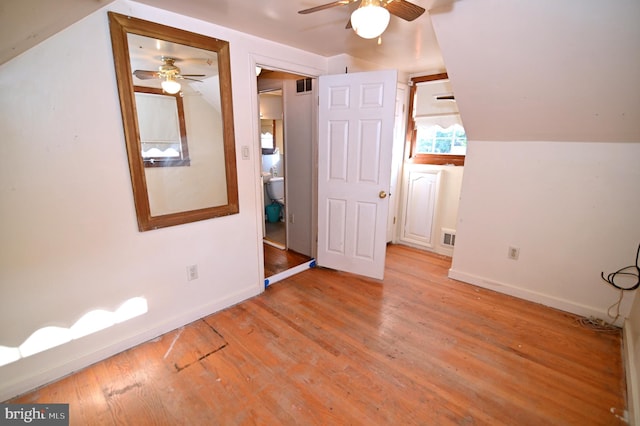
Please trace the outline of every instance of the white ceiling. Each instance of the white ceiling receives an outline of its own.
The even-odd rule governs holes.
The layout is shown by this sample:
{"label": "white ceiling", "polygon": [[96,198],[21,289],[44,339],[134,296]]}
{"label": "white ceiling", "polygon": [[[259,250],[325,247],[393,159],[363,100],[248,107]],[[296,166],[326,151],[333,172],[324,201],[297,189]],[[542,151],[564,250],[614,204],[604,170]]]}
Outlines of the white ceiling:
{"label": "white ceiling", "polygon": [[[307,15],[297,14],[300,10],[328,3],[329,0],[137,0],[135,1],[230,28],[328,57],[341,54],[346,54],[365,61],[373,62],[384,68],[394,68],[407,73],[439,72],[444,70],[444,65],[432,26],[429,11],[439,7],[444,7],[456,0],[411,0],[416,4],[428,11],[411,23],[394,16],[382,38],[382,44],[378,45],[376,40],[366,40],[359,37],[351,29],[345,29],[351,11],[357,5],[339,6]],[[113,1],[111,0],[59,0],[55,1],[29,0],[3,0],[0,4],[0,63],[3,63],[90,13]]]}
{"label": "white ceiling", "polygon": [[[323,4],[328,0],[135,0],[143,3],[330,57],[341,53],[411,74],[424,74],[444,71],[444,60],[469,137],[475,140],[500,140],[637,142],[640,134],[640,86],[637,79],[640,74],[640,1],[636,0],[518,0],[413,0],[429,11],[411,23],[393,17],[379,47],[374,40],[364,40],[345,28],[351,6],[341,6],[308,15],[300,15],[296,11]],[[0,0],[0,62],[1,64],[114,0]],[[433,28],[438,32],[437,44]]]}

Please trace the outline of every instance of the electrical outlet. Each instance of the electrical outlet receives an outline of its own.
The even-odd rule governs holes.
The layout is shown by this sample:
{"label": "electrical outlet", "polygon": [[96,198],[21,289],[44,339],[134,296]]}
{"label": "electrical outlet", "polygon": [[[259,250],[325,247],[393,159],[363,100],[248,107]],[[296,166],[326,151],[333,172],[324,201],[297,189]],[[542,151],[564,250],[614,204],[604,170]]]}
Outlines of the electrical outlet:
{"label": "electrical outlet", "polygon": [[519,250],[521,250],[517,247],[511,246],[509,246],[508,251],[508,258],[514,260],[518,260],[519,256]]}
{"label": "electrical outlet", "polygon": [[187,267],[187,277],[188,281],[192,281],[198,279],[198,266],[196,265],[191,265]]}

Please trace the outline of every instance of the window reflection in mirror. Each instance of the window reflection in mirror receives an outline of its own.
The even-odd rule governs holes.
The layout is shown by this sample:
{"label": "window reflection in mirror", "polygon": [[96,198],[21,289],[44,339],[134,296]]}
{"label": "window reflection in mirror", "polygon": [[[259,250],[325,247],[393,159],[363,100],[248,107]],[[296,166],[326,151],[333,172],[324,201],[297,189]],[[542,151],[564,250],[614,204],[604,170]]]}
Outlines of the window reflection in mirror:
{"label": "window reflection in mirror", "polygon": [[263,150],[273,150],[276,146],[275,137],[276,139],[276,120],[269,120],[261,119],[261,147]]}
{"label": "window reflection in mirror", "polygon": [[184,117],[184,108],[181,94],[168,94],[159,89],[139,86],[135,86],[135,99],[140,136],[141,152],[145,167],[190,166],[186,127]]}
{"label": "window reflection in mirror", "polygon": [[259,93],[260,120],[261,124],[261,146],[263,155],[269,155],[277,153],[284,154],[284,146],[283,141],[284,139],[282,121],[283,123],[282,89],[266,90]]}
{"label": "window reflection in mirror", "polygon": [[118,84],[139,229],[147,230],[237,213],[238,203],[228,42],[110,12],[109,16]]}

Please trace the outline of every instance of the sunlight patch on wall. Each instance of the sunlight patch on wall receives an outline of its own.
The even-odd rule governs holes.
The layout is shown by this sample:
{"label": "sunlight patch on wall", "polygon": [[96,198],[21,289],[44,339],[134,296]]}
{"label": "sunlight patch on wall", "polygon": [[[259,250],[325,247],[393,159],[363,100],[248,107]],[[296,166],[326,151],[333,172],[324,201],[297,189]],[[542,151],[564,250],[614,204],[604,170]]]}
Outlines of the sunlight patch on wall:
{"label": "sunlight patch on wall", "polygon": [[114,317],[116,323],[120,323],[148,312],[147,300],[141,297],[137,297],[125,301],[115,313]]}
{"label": "sunlight patch on wall", "polygon": [[0,366],[8,364],[18,360],[22,357],[21,356],[19,349],[15,347],[0,346]]}
{"label": "sunlight patch on wall", "polygon": [[88,313],[81,318],[69,329],[73,339],[76,339],[96,332],[112,326],[115,324],[114,318],[114,313],[103,310],[95,310]]}
{"label": "sunlight patch on wall", "polygon": [[23,344],[19,346],[21,357],[27,357],[32,355],[71,341],[72,339],[70,329],[51,326],[42,328],[34,332]]}
{"label": "sunlight patch on wall", "polygon": [[69,328],[50,326],[41,328],[33,333],[18,347],[0,346],[0,367],[35,354],[86,336],[144,314],[149,310],[146,299],[142,297],[135,297],[126,301],[114,312],[99,309],[88,312]]}

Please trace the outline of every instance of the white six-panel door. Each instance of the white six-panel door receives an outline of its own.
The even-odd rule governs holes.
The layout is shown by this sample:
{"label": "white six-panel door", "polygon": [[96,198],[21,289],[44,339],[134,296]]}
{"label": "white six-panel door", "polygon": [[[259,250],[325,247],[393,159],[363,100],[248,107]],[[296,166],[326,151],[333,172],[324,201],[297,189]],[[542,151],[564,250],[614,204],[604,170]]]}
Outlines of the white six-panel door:
{"label": "white six-panel door", "polygon": [[386,248],[386,227],[389,205],[389,196],[397,74],[395,70],[322,76],[319,79],[318,199],[318,244],[317,263],[322,266],[380,279],[383,277]]}

